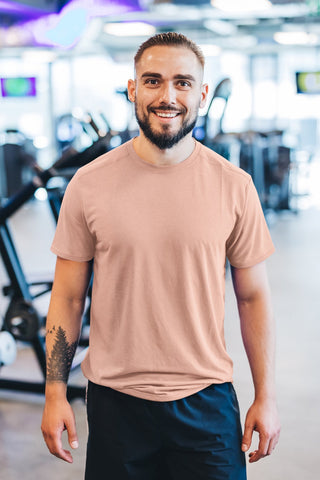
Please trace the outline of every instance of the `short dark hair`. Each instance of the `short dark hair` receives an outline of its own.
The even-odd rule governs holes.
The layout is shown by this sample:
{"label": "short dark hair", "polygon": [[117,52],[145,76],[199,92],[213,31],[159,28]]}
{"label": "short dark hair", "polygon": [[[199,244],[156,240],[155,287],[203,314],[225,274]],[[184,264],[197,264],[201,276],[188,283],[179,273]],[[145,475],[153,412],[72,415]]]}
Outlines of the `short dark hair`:
{"label": "short dark hair", "polygon": [[193,41],[189,39],[184,35],[180,33],[172,32],[166,32],[157,34],[151,37],[140,45],[134,58],[134,62],[135,66],[136,66],[145,50],[152,47],[157,46],[172,46],[188,48],[190,50],[195,54],[199,61],[202,67],[204,67],[205,61],[204,55],[199,47]]}

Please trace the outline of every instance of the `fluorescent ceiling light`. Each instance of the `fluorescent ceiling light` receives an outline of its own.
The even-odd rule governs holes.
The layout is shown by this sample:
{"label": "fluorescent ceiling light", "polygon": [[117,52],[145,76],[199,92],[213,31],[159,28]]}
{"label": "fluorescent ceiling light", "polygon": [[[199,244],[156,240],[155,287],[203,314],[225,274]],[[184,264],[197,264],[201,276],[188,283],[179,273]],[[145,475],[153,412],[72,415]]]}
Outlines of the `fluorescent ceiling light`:
{"label": "fluorescent ceiling light", "polygon": [[199,45],[199,46],[205,57],[210,57],[219,55],[221,53],[221,49],[219,46],[212,44],[201,44],[203,45]]}
{"label": "fluorescent ceiling light", "polygon": [[237,27],[233,24],[230,22],[222,21],[220,20],[210,19],[204,21],[204,27],[218,34],[219,35],[232,35],[236,33],[237,31]]}
{"label": "fluorescent ceiling light", "polygon": [[276,32],[274,35],[274,40],[278,43],[285,45],[316,45],[318,42],[318,35],[309,33],[302,31],[297,31],[295,32]]}
{"label": "fluorescent ceiling light", "polygon": [[26,50],[23,54],[22,56],[24,61],[28,62],[49,63],[55,60],[57,56],[55,52],[46,50],[35,49],[33,50]]}
{"label": "fluorescent ceiling light", "polygon": [[146,36],[153,35],[156,31],[155,27],[149,24],[142,22],[122,22],[118,23],[109,23],[105,25],[104,30],[106,33],[117,36]]}
{"label": "fluorescent ceiling light", "polygon": [[267,0],[211,0],[211,5],[219,9],[227,12],[238,11],[251,11],[264,10],[272,7],[271,1]]}

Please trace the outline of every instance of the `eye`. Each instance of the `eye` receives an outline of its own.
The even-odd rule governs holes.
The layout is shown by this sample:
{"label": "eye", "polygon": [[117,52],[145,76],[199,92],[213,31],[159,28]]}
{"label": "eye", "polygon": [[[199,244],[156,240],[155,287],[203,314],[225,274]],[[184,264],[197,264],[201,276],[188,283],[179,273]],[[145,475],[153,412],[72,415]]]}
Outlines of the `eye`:
{"label": "eye", "polygon": [[149,78],[145,80],[145,84],[149,85],[154,86],[158,85],[159,81],[158,79],[154,78]]}
{"label": "eye", "polygon": [[180,80],[177,82],[178,86],[185,88],[187,88],[191,87],[191,83],[189,81],[185,80]]}

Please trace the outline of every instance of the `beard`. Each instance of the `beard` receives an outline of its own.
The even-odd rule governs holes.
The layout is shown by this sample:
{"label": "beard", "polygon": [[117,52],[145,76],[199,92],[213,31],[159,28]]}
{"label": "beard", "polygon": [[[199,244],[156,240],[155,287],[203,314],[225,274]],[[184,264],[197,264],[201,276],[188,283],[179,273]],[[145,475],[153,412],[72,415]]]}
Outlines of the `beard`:
{"label": "beard", "polygon": [[[174,133],[170,133],[169,128],[170,130],[170,125],[163,125],[162,132],[157,132],[153,130],[150,122],[146,114],[139,115],[137,105],[135,102],[135,113],[138,124],[147,139],[161,150],[170,149],[194,129],[197,119],[197,115],[191,119],[185,119],[182,124],[180,129]],[[162,109],[167,111],[173,109],[168,107],[162,107]],[[148,109],[149,113],[153,110]]]}

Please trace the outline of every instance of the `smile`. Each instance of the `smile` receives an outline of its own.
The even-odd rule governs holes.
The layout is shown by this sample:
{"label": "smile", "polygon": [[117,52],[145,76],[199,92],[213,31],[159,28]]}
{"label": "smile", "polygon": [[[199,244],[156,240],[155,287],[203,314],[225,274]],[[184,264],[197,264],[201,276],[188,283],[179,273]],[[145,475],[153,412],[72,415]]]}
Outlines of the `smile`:
{"label": "smile", "polygon": [[173,118],[177,116],[178,114],[179,116],[179,112],[163,113],[165,112],[154,112],[156,115],[162,118]]}

